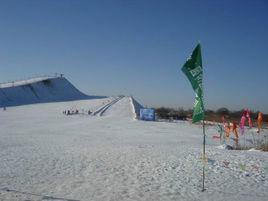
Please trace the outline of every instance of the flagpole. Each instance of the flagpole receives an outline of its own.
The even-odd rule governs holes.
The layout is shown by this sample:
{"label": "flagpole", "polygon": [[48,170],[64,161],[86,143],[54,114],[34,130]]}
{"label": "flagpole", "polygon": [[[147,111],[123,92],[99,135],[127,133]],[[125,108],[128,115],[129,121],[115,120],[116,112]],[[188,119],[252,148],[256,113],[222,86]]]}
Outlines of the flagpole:
{"label": "flagpole", "polygon": [[202,177],[203,183],[202,192],[205,191],[205,186],[204,188],[205,182],[205,125],[204,118],[205,114],[204,113],[205,111],[203,101],[203,69],[202,65],[201,48],[200,41],[191,54],[191,55],[187,60],[183,66],[181,70],[182,70],[189,80],[195,93],[195,99],[193,113],[193,117],[192,122],[194,123],[199,122],[203,119],[203,179]]}
{"label": "flagpole", "polygon": [[206,191],[205,190],[205,123],[203,118],[203,169],[202,184],[202,192]]}

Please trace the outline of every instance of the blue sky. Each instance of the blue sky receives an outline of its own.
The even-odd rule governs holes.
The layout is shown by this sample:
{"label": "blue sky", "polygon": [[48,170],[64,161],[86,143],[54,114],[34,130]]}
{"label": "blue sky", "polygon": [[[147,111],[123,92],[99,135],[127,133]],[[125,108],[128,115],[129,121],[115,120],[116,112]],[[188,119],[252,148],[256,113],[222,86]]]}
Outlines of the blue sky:
{"label": "blue sky", "polygon": [[268,111],[268,4],[267,0],[219,1],[183,1],[115,0],[103,1],[55,0],[19,1],[8,0],[0,2],[0,82],[24,78],[34,75],[50,74],[62,72],[78,88],[85,93],[101,95],[115,95],[119,94],[132,95],[145,105],[150,106],[162,106],[192,108],[194,98],[194,94],[187,79],[180,69],[199,40],[202,46],[203,65],[204,69],[205,103],[206,108],[215,109],[221,107],[227,107],[234,110],[247,107],[254,110]]}

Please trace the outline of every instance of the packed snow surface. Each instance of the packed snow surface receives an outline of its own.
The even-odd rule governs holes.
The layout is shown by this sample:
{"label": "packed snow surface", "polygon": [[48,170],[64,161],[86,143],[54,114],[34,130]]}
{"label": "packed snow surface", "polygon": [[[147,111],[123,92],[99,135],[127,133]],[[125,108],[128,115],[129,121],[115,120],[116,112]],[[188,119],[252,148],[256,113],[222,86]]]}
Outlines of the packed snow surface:
{"label": "packed snow surface", "polygon": [[[221,147],[218,139],[212,139],[213,135],[217,134],[217,129],[212,126],[207,128],[207,152],[205,164],[206,180],[205,185],[206,191],[202,193],[202,169],[203,163],[201,159],[202,141],[202,127],[198,125],[193,125],[188,122],[148,122],[136,120],[133,107],[133,101],[128,97],[122,97],[116,101],[117,97],[66,102],[38,104],[24,106],[8,107],[6,111],[0,110],[0,200],[47,200],[63,200],[72,201],[76,200],[101,201],[105,200],[118,201],[136,201],[203,200],[267,200],[268,194],[268,157],[267,153],[256,151],[243,151],[227,150]],[[65,115],[62,111],[79,109],[79,114]],[[102,111],[102,115],[92,115],[97,111]],[[91,115],[86,114],[88,110],[92,111]],[[233,144],[231,138],[229,143]]]}

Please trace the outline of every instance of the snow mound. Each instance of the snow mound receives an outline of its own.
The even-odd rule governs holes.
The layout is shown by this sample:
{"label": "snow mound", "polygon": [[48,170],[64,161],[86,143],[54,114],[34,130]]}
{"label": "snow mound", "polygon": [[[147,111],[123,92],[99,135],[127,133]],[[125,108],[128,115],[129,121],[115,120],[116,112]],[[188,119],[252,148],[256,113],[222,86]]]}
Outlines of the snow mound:
{"label": "snow mound", "polygon": [[62,77],[45,77],[37,78],[18,82],[3,84],[0,87],[0,107],[9,106],[15,106],[28,104],[39,103],[54,102],[67,101],[88,99],[95,98],[101,98],[103,97],[90,96],[86,95],[81,92],[70,83],[66,78]]}
{"label": "snow mound", "polygon": [[223,144],[219,146],[218,145],[218,149],[231,150],[233,150],[233,147],[231,145]]}
{"label": "snow mound", "polygon": [[252,148],[247,151],[254,152],[259,152],[261,151],[254,148]]}

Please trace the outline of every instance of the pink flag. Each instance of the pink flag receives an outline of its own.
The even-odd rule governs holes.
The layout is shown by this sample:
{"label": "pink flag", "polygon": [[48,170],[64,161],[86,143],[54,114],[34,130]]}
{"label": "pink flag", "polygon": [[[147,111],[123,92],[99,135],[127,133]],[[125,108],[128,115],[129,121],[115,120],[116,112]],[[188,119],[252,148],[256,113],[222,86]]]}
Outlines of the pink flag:
{"label": "pink flag", "polygon": [[248,119],[249,128],[252,128],[252,122],[250,117],[250,113],[248,109],[246,115],[246,116]]}

